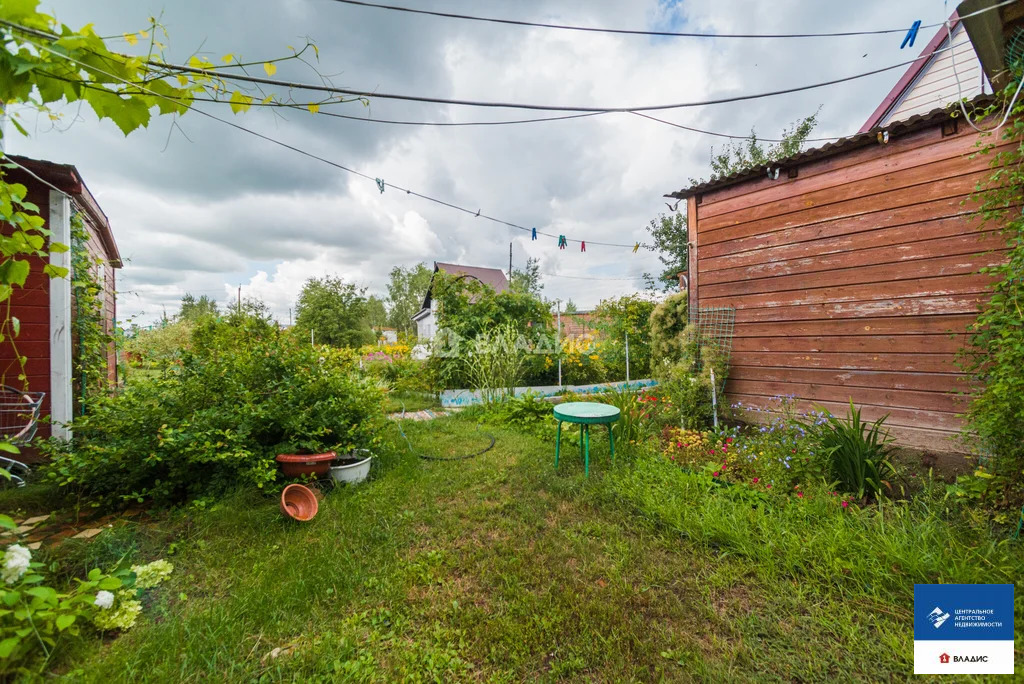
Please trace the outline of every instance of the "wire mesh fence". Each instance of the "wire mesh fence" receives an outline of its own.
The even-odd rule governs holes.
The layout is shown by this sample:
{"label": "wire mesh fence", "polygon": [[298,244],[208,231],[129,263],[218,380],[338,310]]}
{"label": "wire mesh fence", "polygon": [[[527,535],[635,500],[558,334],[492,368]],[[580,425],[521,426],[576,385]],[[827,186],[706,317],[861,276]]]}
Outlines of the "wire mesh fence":
{"label": "wire mesh fence", "polygon": [[[692,332],[696,337],[698,349],[708,348],[718,357],[727,369],[731,355],[735,323],[735,307],[702,307],[689,310],[689,321]],[[716,384],[720,385],[719,390],[724,389],[725,377],[721,377]]]}

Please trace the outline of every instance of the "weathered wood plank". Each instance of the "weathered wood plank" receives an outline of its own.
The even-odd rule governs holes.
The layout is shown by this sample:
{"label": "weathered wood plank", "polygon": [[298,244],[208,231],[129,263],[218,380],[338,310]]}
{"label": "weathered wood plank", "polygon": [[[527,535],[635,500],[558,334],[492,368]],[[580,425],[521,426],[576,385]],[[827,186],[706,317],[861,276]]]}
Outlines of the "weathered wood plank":
{"label": "weathered wood plank", "polygon": [[734,352],[730,362],[734,365],[840,370],[898,371],[932,373],[955,373],[959,371],[952,354],[920,354],[863,353],[791,352]]}
{"label": "weathered wood plank", "polygon": [[980,305],[987,299],[987,293],[969,293],[958,295],[870,301],[844,302],[751,309],[741,308],[736,311],[736,323],[775,321],[802,321],[826,319],[866,319],[899,316],[922,316],[956,314],[976,314]]}
{"label": "weathered wood plank", "polygon": [[750,381],[730,377],[726,390],[728,395],[792,396],[814,402],[834,402],[847,404],[852,400],[855,405],[867,405],[935,411],[950,413],[962,413],[966,406],[966,398],[950,392],[916,391],[810,383]]}
{"label": "weathered wood plank", "polygon": [[935,256],[935,249],[930,256],[901,262],[859,266],[855,264],[827,270],[759,278],[743,278],[733,277],[729,281],[712,284],[702,283],[702,296],[706,298],[748,296],[755,294],[778,293],[816,288],[864,284],[879,284],[887,289],[891,284],[908,280],[941,279],[968,274],[975,274],[982,268],[1002,263],[1005,252],[970,253],[951,256]]}
{"label": "weathered wood plank", "polygon": [[741,255],[758,250],[789,247],[801,243],[895,227],[912,237],[927,236],[929,228],[921,229],[917,225],[921,223],[957,217],[965,222],[965,234],[967,226],[977,227],[981,222],[966,223],[973,210],[963,205],[963,196],[956,195],[952,197],[892,209],[880,208],[850,217],[826,220],[778,231],[774,225],[768,225],[763,232],[714,244],[702,244],[700,252],[701,268],[707,262],[717,265],[718,259],[723,257],[742,258]]}
{"label": "weathered wood plank", "polygon": [[967,335],[898,335],[811,336],[734,337],[732,348],[734,352],[850,352],[873,353],[956,353],[967,341]]}
{"label": "weathered wood plank", "polygon": [[[762,188],[730,199],[702,203],[701,218],[706,220],[734,212],[746,212],[754,207],[805,196],[809,193],[828,191],[840,184],[893,174],[900,174],[910,169],[952,159],[967,161],[966,156],[978,151],[978,136],[955,136],[948,138],[931,139],[930,144],[916,146],[899,153],[884,154],[838,170],[808,177],[803,175],[785,184],[769,183]],[[1009,147],[1009,143],[1001,143],[995,151]],[[956,169],[953,175],[957,175],[960,171]]]}
{"label": "weathered wood plank", "polygon": [[[790,306],[814,304],[853,302],[862,303],[930,297],[935,297],[988,292],[995,278],[990,274],[968,273],[963,274],[889,282],[881,286],[875,283],[830,286],[759,294],[749,294],[709,297],[702,293],[700,306],[733,306],[738,310],[743,309]],[[870,307],[864,307],[864,316],[878,316]]]}
{"label": "weathered wood plank", "polygon": [[964,333],[976,318],[974,314],[960,315],[895,316],[882,318],[832,319],[801,321],[759,322],[736,323],[734,330],[734,338],[785,336],[890,335],[908,336],[919,335],[947,335],[957,333]]}
{"label": "weathered wood plank", "polygon": [[[700,239],[702,245],[709,245],[773,231],[787,231],[796,227],[875,212],[881,209],[892,209],[911,206],[941,199],[957,198],[957,205],[972,194],[978,182],[988,178],[992,171],[987,169],[914,186],[882,191],[874,195],[825,204],[785,214],[755,219],[723,227],[717,230],[707,230],[702,221]],[[976,211],[978,207],[975,202],[969,200],[965,206],[959,207],[959,211]],[[700,256],[713,256],[703,252]]]}
{"label": "weathered wood plank", "polygon": [[956,393],[969,391],[971,386],[964,375],[948,373],[897,372],[862,370],[810,369],[780,367],[767,367],[736,365],[731,365],[729,371],[729,379],[762,382],[786,382],[837,385],[853,387],[871,387],[883,389]]}
{"label": "weathered wood plank", "polygon": [[[886,425],[922,428],[935,430],[956,431],[962,427],[962,420],[957,413],[903,408],[869,404],[863,404],[859,406],[862,418],[872,421],[887,415]],[[848,413],[849,403],[798,399],[794,402],[797,409],[801,411],[810,411],[822,407],[836,415],[843,416]],[[727,396],[732,403],[740,402],[747,406],[772,406],[773,397],[760,395],[749,395],[738,393],[728,393]]]}
{"label": "weathered wood plank", "polygon": [[921,225],[919,230],[907,231],[884,229],[824,240],[799,243],[781,248],[768,249],[705,261],[701,265],[704,282],[708,284],[727,282],[731,279],[768,277],[898,262],[931,257],[973,254],[1006,248],[1006,239],[995,231],[976,232],[966,231],[961,218],[938,220]]}
{"label": "weathered wood plank", "polygon": [[792,197],[750,207],[712,217],[701,215],[703,232],[710,236],[718,229],[745,223],[784,215],[853,200],[859,200],[893,190],[910,188],[943,181],[970,173],[982,171],[990,172],[991,156],[979,155],[973,158],[958,156],[871,177],[856,176],[853,170],[847,170],[835,175],[834,185],[810,192],[802,192]]}

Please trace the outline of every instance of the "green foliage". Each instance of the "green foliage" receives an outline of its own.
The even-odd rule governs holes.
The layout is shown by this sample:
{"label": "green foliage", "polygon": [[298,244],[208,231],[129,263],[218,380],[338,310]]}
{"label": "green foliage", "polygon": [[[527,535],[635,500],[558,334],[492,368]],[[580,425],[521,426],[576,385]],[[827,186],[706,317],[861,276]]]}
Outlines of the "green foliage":
{"label": "green foliage", "polygon": [[891,478],[893,467],[889,459],[893,448],[887,444],[891,441],[883,427],[887,415],[871,423],[863,422],[860,417],[860,409],[855,408],[851,400],[849,413],[844,421],[828,413],[823,413],[825,420],[808,421],[804,425],[810,435],[818,441],[820,450],[828,461],[830,468],[830,475],[841,491],[853,494],[859,499],[874,499],[891,489],[891,483],[885,478]]}
{"label": "green foliage", "polygon": [[679,362],[685,354],[686,336],[684,332],[689,322],[688,313],[688,293],[682,292],[671,295],[658,304],[650,314],[651,368],[657,374],[656,368],[672,365]]}
{"label": "green foliage", "polygon": [[[547,305],[532,294],[510,290],[498,293],[489,286],[471,278],[461,278],[438,271],[433,280],[433,296],[437,303],[438,333],[434,341],[434,352],[431,365],[440,383],[449,388],[472,386],[474,382],[493,383],[497,378],[482,378],[478,373],[470,377],[472,355],[493,347],[492,342],[486,342],[478,349],[475,342],[479,338],[488,339],[494,331],[501,330],[501,339],[515,332],[514,348],[518,351],[508,362],[516,367],[513,374],[521,378],[531,364],[538,364],[543,357],[538,355],[529,360],[527,356],[543,347],[555,352],[555,342],[551,324],[552,317]],[[498,365],[506,362],[495,360]]]}
{"label": "green foliage", "polygon": [[664,405],[655,394],[624,387],[622,388],[610,388],[595,397],[595,401],[612,405],[620,410],[620,418],[611,425],[616,444],[626,448],[652,438],[657,434],[659,426],[657,420],[660,406]]}
{"label": "green foliage", "polygon": [[[1020,208],[1024,200],[1024,120],[1024,104],[1018,102],[1001,135],[1002,141],[1013,143],[993,157],[992,166],[994,170],[986,183],[979,185],[975,200],[980,201],[985,230],[998,229],[1005,239],[1008,251],[1003,264],[980,269],[995,278],[991,295],[982,306],[978,318],[969,331],[969,344],[960,356],[963,368],[981,389],[973,394],[966,418],[967,437],[980,442],[982,452],[986,457],[987,472],[995,477],[987,497],[995,507],[1019,509],[1024,500],[1024,276],[1024,219]],[[1001,113],[1004,105],[1000,100],[983,114]],[[981,149],[983,153],[992,153],[990,144]],[[1003,95],[1005,100],[1016,84]]]}
{"label": "green foliage", "polygon": [[374,294],[367,298],[366,305],[366,319],[371,328],[379,335],[379,331],[383,328],[388,327],[388,317],[384,302]]}
{"label": "green foliage", "polygon": [[652,250],[658,253],[658,258],[665,267],[658,278],[664,290],[675,290],[679,284],[678,273],[688,271],[688,262],[689,246],[687,216],[682,212],[676,212],[671,215],[660,214],[658,218],[651,220],[647,228],[652,240]]}
{"label": "green foliage", "polygon": [[415,334],[417,325],[412,320],[412,316],[421,309],[428,288],[430,284],[433,271],[423,263],[419,263],[412,267],[393,267],[389,275],[390,279],[387,287],[388,291],[388,325],[405,334]]}
{"label": "green foliage", "polygon": [[578,312],[578,308],[574,301],[571,298],[566,301],[565,306],[563,313],[570,314]]}
{"label": "green foliage", "polygon": [[485,333],[479,335],[470,343],[461,358],[464,377],[468,379],[470,387],[480,392],[483,403],[488,404],[513,396],[513,390],[523,379],[526,368],[526,357],[527,351],[523,346],[520,332],[510,323],[504,323]]}
{"label": "green foliage", "polygon": [[81,216],[76,213],[71,218],[72,247],[71,252],[71,287],[74,304],[73,373],[73,386],[76,414],[85,411],[93,397],[108,390],[110,384],[108,370],[108,353],[112,351],[113,335],[108,329],[104,308],[105,293],[103,284],[99,279],[98,270],[107,266],[91,254],[88,248],[88,234]]}
{"label": "green foliage", "polygon": [[204,294],[197,299],[190,293],[186,293],[182,298],[179,311],[176,316],[176,320],[181,321],[194,321],[207,316],[215,316],[219,313],[216,301]]}
{"label": "green foliage", "polygon": [[715,345],[702,343],[696,325],[688,324],[679,335],[673,347],[674,352],[679,354],[677,362],[673,365],[659,364],[656,368],[662,381],[661,386],[671,400],[678,424],[687,429],[703,429],[712,425],[714,416],[714,396],[710,372],[713,370],[718,393],[718,414],[720,419],[728,414],[728,406],[722,393],[728,372],[728,365]]}
{"label": "green foliage", "polygon": [[182,320],[148,329],[132,329],[126,337],[124,349],[130,366],[149,369],[161,369],[179,360],[189,345],[194,327],[193,322]]}
{"label": "green foliage", "polygon": [[[755,131],[751,128],[751,136],[745,140],[732,142],[717,154],[712,147],[710,160],[711,168],[710,180],[720,179],[743,171],[787,158],[799,152],[816,125],[820,107],[818,111],[811,115],[793,123],[789,128],[783,130],[780,142],[767,146],[757,139]],[[695,184],[702,181],[694,181],[690,180]]]}
{"label": "green foliage", "polygon": [[531,294],[536,297],[540,298],[543,287],[540,276],[538,259],[531,257],[527,259],[524,270],[513,269],[510,281],[510,285],[511,289],[521,292]]}
{"label": "green foliage", "polygon": [[296,305],[296,332],[306,340],[312,331],[315,343],[355,348],[375,341],[376,336],[368,324],[365,291],[337,277],[328,276],[323,278],[311,278],[304,284]]}
{"label": "green foliage", "polygon": [[143,566],[117,569],[108,575],[95,568],[89,571],[86,580],[76,579],[69,590],[62,592],[45,584],[44,564],[31,560],[31,552],[25,546],[11,545],[3,555],[3,582],[0,586],[0,675],[30,677],[44,671],[67,642],[83,635],[82,627],[90,622],[100,629],[127,629],[133,626],[143,606],[139,600],[145,591],[158,585],[172,572],[174,566],[162,560]]}
{"label": "green foliage", "polygon": [[259,317],[237,314],[222,323],[210,318],[197,323],[187,350],[183,352],[179,363],[164,368],[155,378],[130,382],[120,394],[97,401],[91,413],[75,422],[75,441],[69,445],[50,442],[48,448],[54,458],[47,475],[61,486],[107,507],[150,499],[161,506],[218,495],[241,485],[263,488],[276,478],[275,455],[298,451],[343,451],[377,445],[382,417],[382,395],[372,380],[359,372],[353,354],[323,346],[315,348]]}
{"label": "green foliage", "polygon": [[651,365],[650,317],[655,305],[653,301],[641,294],[628,294],[615,299],[608,299],[600,302],[594,311],[594,325],[601,335],[601,359],[608,370],[610,377],[616,380],[624,380],[626,376],[625,369],[626,363],[625,342],[628,334],[630,370],[630,378],[634,379],[650,377]]}

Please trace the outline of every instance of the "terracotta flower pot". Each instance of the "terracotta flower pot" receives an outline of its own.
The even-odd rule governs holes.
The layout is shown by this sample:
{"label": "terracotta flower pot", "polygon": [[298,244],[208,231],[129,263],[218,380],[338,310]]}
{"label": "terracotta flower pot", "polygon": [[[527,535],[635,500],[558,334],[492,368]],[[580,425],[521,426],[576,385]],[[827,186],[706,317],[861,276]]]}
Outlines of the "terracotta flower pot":
{"label": "terracotta flower pot", "polygon": [[284,515],[294,520],[301,521],[311,520],[318,513],[318,504],[316,495],[306,486],[299,484],[290,484],[282,491],[280,503],[281,510]]}
{"label": "terracotta flower pot", "polygon": [[281,454],[276,457],[276,461],[280,464],[283,474],[287,477],[293,477],[310,474],[321,476],[327,474],[330,463],[337,457],[335,451],[318,454]]}

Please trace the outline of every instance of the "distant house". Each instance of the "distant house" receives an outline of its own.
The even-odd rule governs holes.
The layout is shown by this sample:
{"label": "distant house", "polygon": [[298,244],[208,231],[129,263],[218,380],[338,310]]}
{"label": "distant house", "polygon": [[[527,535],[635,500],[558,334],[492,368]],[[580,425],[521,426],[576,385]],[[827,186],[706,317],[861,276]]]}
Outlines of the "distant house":
{"label": "distant house", "polygon": [[[29,277],[23,288],[15,288],[11,298],[11,315],[20,321],[20,334],[17,339],[17,351],[28,358],[24,370],[29,391],[45,393],[41,415],[51,417],[53,436],[68,437],[70,432],[61,424],[70,422],[73,415],[74,399],[72,362],[77,342],[74,324],[75,305],[71,278],[51,278],[43,273],[44,260],[34,259]],[[7,159],[22,168],[5,169],[5,180],[24,184],[28,190],[26,199],[38,206],[54,241],[68,245],[72,245],[71,222],[74,215],[82,217],[87,236],[87,248],[95,265],[94,275],[102,286],[103,325],[106,333],[112,336],[116,326],[115,271],[123,265],[109,223],[75,166],[9,155]],[[22,371],[11,344],[0,344],[0,383],[23,388],[18,378]],[[116,351],[112,343],[107,352],[107,373],[111,383],[117,380]],[[50,253],[49,263],[69,269],[71,261],[71,253]],[[39,428],[39,436],[51,434],[51,425],[44,421]]]}
{"label": "distant house", "polygon": [[[473,279],[489,286],[497,292],[502,292],[508,289],[509,283],[505,273],[499,269],[434,262],[434,274],[442,271],[448,274]],[[433,278],[425,295],[421,310],[411,318],[417,325],[417,335],[420,341],[432,340],[437,331],[436,324],[437,301],[432,298]]]}
{"label": "distant house", "polygon": [[395,328],[385,327],[377,331],[379,343],[382,344],[397,344],[397,331]]}
{"label": "distant house", "polygon": [[[992,89],[964,23],[959,20],[958,14],[955,10],[949,20],[953,28],[941,27],[923,49],[920,58],[911,65],[858,131],[862,133],[941,108],[963,97],[970,99],[982,94],[991,93]],[[952,50],[948,50],[952,33]]]}

